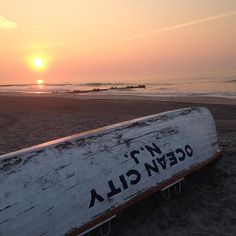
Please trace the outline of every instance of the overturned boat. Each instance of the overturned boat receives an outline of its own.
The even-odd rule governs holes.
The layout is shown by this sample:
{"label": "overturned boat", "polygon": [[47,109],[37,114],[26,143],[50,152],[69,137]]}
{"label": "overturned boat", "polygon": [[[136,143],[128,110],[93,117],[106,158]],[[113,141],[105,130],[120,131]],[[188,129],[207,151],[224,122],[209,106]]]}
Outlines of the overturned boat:
{"label": "overturned boat", "polygon": [[191,173],[214,161],[219,157],[221,152],[218,145],[216,129],[214,120],[208,109],[202,108],[187,108],[153,115],[113,125],[49,142],[4,155],[0,156],[0,236],[11,235],[74,235],[83,234],[111,218],[116,214],[132,204],[155,192],[163,190],[178,182]]}

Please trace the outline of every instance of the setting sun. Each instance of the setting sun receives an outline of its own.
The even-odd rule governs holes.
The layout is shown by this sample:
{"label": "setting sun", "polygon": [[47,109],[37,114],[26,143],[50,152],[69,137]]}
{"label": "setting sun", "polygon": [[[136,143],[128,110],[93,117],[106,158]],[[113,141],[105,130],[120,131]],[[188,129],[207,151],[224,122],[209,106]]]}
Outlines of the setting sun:
{"label": "setting sun", "polygon": [[44,70],[46,68],[46,64],[45,59],[41,58],[35,58],[33,61],[34,68],[38,70]]}
{"label": "setting sun", "polygon": [[42,68],[44,64],[42,59],[41,58],[37,58],[34,60],[34,64],[36,68]]}
{"label": "setting sun", "polygon": [[30,66],[33,70],[42,71],[46,70],[48,66],[48,58],[44,55],[34,55],[30,56],[27,60]]}

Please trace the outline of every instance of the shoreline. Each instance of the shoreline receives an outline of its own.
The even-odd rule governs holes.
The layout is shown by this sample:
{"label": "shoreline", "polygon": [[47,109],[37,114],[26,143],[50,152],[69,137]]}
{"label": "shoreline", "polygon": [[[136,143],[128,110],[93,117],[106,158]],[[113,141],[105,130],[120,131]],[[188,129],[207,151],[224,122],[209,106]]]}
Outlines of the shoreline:
{"label": "shoreline", "polygon": [[99,94],[88,94],[66,93],[31,93],[9,92],[0,92],[0,97],[10,97],[8,96],[17,97],[43,97],[66,98],[70,99],[89,100],[116,100],[139,101],[156,101],[167,102],[190,103],[212,104],[231,105],[236,105],[236,98],[225,97],[209,96],[191,96],[187,95],[179,96],[180,95],[175,96],[173,95],[167,96],[139,95],[121,95]]}

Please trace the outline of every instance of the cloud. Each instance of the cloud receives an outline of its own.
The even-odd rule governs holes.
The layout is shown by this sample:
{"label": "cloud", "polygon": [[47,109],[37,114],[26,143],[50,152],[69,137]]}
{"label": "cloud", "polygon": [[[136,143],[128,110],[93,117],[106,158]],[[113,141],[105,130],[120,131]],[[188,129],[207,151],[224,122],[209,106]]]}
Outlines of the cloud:
{"label": "cloud", "polygon": [[0,29],[13,29],[18,27],[16,23],[12,21],[11,21],[6,18],[2,16],[0,16]]}
{"label": "cloud", "polygon": [[148,31],[134,35],[132,35],[120,40],[120,42],[124,42],[132,40],[138,38],[142,38],[150,35],[154,35],[159,33],[174,30],[180,28],[189,27],[187,26],[195,25],[201,23],[210,21],[218,19],[223,18],[234,15],[236,15],[236,11],[232,12],[231,12],[223,14],[201,18],[191,21],[180,24],[175,25],[164,28],[158,29],[156,29]]}

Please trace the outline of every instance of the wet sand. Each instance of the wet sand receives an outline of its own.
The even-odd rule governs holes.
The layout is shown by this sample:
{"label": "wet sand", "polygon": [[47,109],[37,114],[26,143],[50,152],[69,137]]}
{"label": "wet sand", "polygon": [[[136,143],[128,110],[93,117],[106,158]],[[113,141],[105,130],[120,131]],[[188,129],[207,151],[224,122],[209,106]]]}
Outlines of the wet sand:
{"label": "wet sand", "polygon": [[131,119],[174,109],[196,106],[204,106],[209,108],[216,121],[220,145],[223,149],[222,157],[215,167],[193,175],[185,180],[181,194],[175,194],[170,201],[163,200],[160,194],[156,194],[122,212],[114,222],[111,234],[115,236],[150,235],[236,235],[236,105],[235,100],[217,98],[195,97],[188,98],[184,97],[176,98],[146,98],[122,97],[80,96],[78,100],[67,97],[36,96],[0,95],[0,155],[6,153],[65,136]]}

